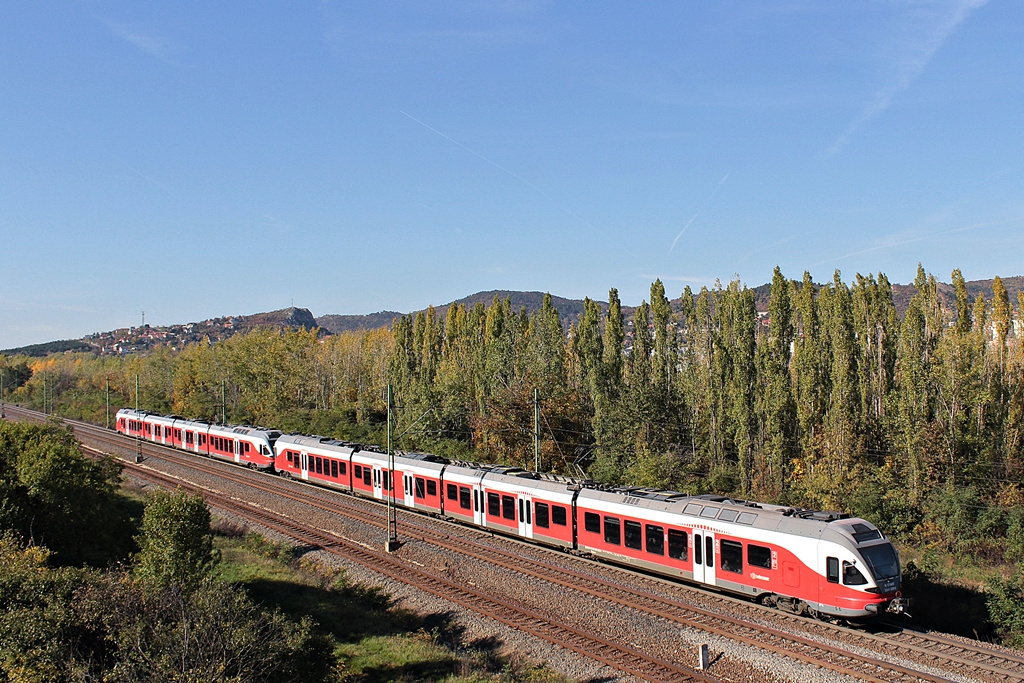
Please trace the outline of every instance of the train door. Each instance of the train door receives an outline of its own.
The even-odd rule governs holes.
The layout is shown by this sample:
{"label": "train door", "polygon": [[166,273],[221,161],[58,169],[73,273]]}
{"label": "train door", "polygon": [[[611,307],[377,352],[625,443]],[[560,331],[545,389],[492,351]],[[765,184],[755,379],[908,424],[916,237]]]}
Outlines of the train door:
{"label": "train door", "polygon": [[520,494],[518,504],[519,536],[526,538],[533,539],[532,502],[532,498],[527,494]]}
{"label": "train door", "polygon": [[416,507],[414,494],[415,490],[414,485],[415,487],[414,475],[409,473],[403,473],[403,483],[404,505],[407,507],[412,508]]}
{"label": "train door", "polygon": [[309,463],[309,458],[308,453],[302,452],[300,455],[300,478],[305,481],[308,481]]}
{"label": "train door", "polygon": [[482,527],[486,527],[486,511],[483,488],[481,482],[478,481],[473,483],[472,487],[473,505],[473,515],[475,524]]}
{"label": "train door", "polygon": [[379,465],[373,465],[373,495],[375,499],[381,500],[385,499],[385,495],[391,495],[391,483],[388,479],[390,472]]}
{"label": "train door", "polygon": [[715,562],[715,537],[712,531],[694,529],[693,536],[694,540],[693,555],[693,572],[695,581],[714,586],[716,581]]}
{"label": "train door", "polygon": [[242,443],[240,440],[233,440],[234,460],[236,464],[241,464]]}

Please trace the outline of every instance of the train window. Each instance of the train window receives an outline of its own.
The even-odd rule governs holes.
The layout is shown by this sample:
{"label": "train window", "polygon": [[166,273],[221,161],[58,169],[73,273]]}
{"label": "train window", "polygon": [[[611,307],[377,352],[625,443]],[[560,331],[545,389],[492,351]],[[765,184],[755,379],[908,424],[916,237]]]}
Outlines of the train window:
{"label": "train window", "polygon": [[424,479],[417,477],[415,480],[415,492],[414,494],[416,498],[424,498],[426,494],[426,483]]}
{"label": "train window", "polygon": [[723,539],[720,544],[720,561],[722,570],[737,573],[743,573],[743,548],[741,543],[734,541]]}
{"label": "train window", "polygon": [[720,508],[710,507],[706,507],[700,512],[700,517],[705,518],[709,518],[713,519],[717,517]]}
{"label": "train window", "polygon": [[519,522],[521,523],[525,522],[525,509],[524,500],[520,499],[519,502]]}
{"label": "train window", "polygon": [[502,511],[502,517],[511,520],[515,520],[516,516],[515,505],[515,498],[511,496],[503,496],[501,497]]}
{"label": "train window", "polygon": [[621,536],[620,521],[618,518],[610,517],[604,517],[604,539],[607,544],[618,545],[621,543]]}
{"label": "train window", "polygon": [[340,476],[345,476],[347,472],[347,467],[345,462],[343,461],[342,461],[338,463],[339,472]]}
{"label": "train window", "polygon": [[827,557],[827,581],[830,583],[839,583],[839,563],[838,558],[832,557]]}
{"label": "train window", "polygon": [[528,500],[525,507],[526,513],[526,524],[531,526],[532,522],[531,511],[531,506]]}
{"label": "train window", "polygon": [[565,526],[567,523],[566,512],[566,508],[562,506],[552,506],[552,522],[557,525]]}
{"label": "train window", "polygon": [[363,481],[365,486],[372,486],[372,471],[370,467],[365,467],[364,465],[363,470]]}
{"label": "train window", "polygon": [[670,558],[684,561],[688,559],[688,537],[687,532],[673,529],[668,529],[668,554]]}
{"label": "train window", "polygon": [[549,528],[549,507],[547,503],[538,502],[534,504],[535,510],[535,525],[542,528]]}
{"label": "train window", "polygon": [[691,503],[686,505],[684,509],[684,514],[693,515],[695,516],[699,514],[703,506],[693,503]]}
{"label": "train window", "polygon": [[645,528],[646,536],[646,551],[651,554],[664,555],[664,529],[660,526],[647,524]]}
{"label": "train window", "polygon": [[383,486],[383,490],[387,491],[391,491],[393,486],[393,479],[394,473],[387,470],[382,470]]}
{"label": "train window", "polygon": [[314,457],[314,469],[317,474],[323,474],[322,458],[318,457]]}
{"label": "train window", "polygon": [[640,550],[642,547],[642,525],[638,522],[628,520],[624,522],[624,545],[628,548]]}
{"label": "train window", "polygon": [[592,533],[599,533],[601,529],[601,525],[600,516],[594,513],[586,512],[585,515],[585,530]]}
{"label": "train window", "polygon": [[714,567],[714,541],[713,537],[709,535],[705,535],[704,539],[705,541],[705,565],[709,567]]}
{"label": "train window", "polygon": [[750,565],[767,569],[771,569],[772,565],[771,558],[771,553],[770,548],[752,544],[748,544],[747,549],[747,561]]}
{"label": "train window", "polygon": [[457,500],[459,497],[459,492],[458,487],[454,484],[448,482],[446,489],[446,495],[447,499],[452,500]]}
{"label": "train window", "polygon": [[850,563],[851,562],[843,561],[843,585],[863,585],[867,583],[867,580],[857,567]]}
{"label": "train window", "polygon": [[468,487],[460,487],[459,492],[459,503],[460,507],[467,510],[471,509],[470,490]]}
{"label": "train window", "polygon": [[246,454],[250,453],[250,447],[252,445],[248,442],[244,442],[244,451]]}
{"label": "train window", "polygon": [[356,479],[362,479],[362,466],[357,464],[358,465],[354,465],[354,475]]}
{"label": "train window", "polygon": [[289,450],[285,452],[286,458],[288,462],[289,463],[293,463],[293,452]]}
{"label": "train window", "polygon": [[738,515],[738,511],[735,510],[723,509],[718,518],[720,521],[731,522],[735,521]]}
{"label": "train window", "polygon": [[337,478],[339,476],[338,471],[338,462],[334,460],[330,460],[331,474],[330,476],[333,478]]}
{"label": "train window", "polygon": [[437,495],[437,482],[429,479],[426,483],[427,491],[427,495],[432,497]]}
{"label": "train window", "polygon": [[487,493],[487,500],[488,507],[487,511],[488,515],[499,517],[501,512],[500,505],[500,498],[498,494],[494,493]]}

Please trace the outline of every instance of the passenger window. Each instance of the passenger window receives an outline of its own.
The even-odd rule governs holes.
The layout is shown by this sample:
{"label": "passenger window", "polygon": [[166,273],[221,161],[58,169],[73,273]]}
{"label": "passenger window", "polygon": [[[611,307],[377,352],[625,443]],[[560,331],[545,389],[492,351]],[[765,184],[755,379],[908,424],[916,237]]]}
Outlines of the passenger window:
{"label": "passenger window", "polygon": [[647,524],[645,528],[646,536],[646,551],[651,554],[664,555],[664,529],[660,526]]}
{"label": "passenger window", "polygon": [[601,527],[600,516],[591,512],[586,512],[584,517],[585,519],[585,531],[593,533],[600,533]]}
{"label": "passenger window", "polygon": [[323,474],[322,463],[322,459],[319,457],[314,457],[314,469],[317,474]]}
{"label": "passenger window", "polygon": [[566,526],[567,524],[566,508],[561,506],[552,506],[552,522],[557,525]]}
{"label": "passenger window", "polygon": [[535,525],[542,528],[549,528],[549,507],[547,503],[537,502],[535,505]]}
{"label": "passenger window", "polygon": [[621,542],[621,536],[620,521],[618,518],[610,517],[604,517],[604,538],[605,542],[614,545],[619,545]]}
{"label": "passenger window", "polygon": [[839,583],[839,563],[838,558],[832,557],[827,557],[827,581],[830,583]]}
{"label": "passenger window", "polygon": [[331,476],[336,479],[339,475],[338,470],[338,462],[334,460],[331,460]]}
{"label": "passenger window", "polygon": [[511,496],[501,496],[502,512],[502,517],[511,520],[516,520],[515,498]]}
{"label": "passenger window", "polygon": [[345,462],[343,461],[342,461],[338,463],[339,473],[341,476],[345,476],[347,472],[347,467]]}
{"label": "passenger window", "polygon": [[362,477],[362,466],[357,464],[358,465],[354,465],[354,475],[356,479],[361,479]]}
{"label": "passenger window", "polygon": [[365,486],[372,486],[372,471],[370,467],[363,467],[363,481]]}
{"label": "passenger window", "polygon": [[427,484],[427,495],[432,497],[437,495],[437,482],[428,479]]}
{"label": "passenger window", "polygon": [[426,483],[424,479],[420,478],[415,478],[415,497],[421,499],[425,497],[425,493]]}
{"label": "passenger window", "polygon": [[670,558],[684,561],[688,559],[688,537],[687,532],[673,529],[668,529],[668,554]]}
{"label": "passenger window", "polygon": [[743,573],[743,548],[741,543],[723,539],[720,546],[720,560],[722,570],[737,573]]}
{"label": "passenger window", "polygon": [[487,495],[488,515],[496,517],[499,517],[501,513],[501,504],[499,495],[495,493],[488,493]]}
{"label": "passenger window", "polygon": [[772,569],[771,552],[769,548],[752,544],[748,544],[747,549],[747,561],[749,565],[768,569]]}
{"label": "passenger window", "polygon": [[843,584],[852,586],[859,585],[863,585],[867,583],[866,579],[859,569],[851,563],[844,561],[843,564]]}
{"label": "passenger window", "polygon": [[628,520],[624,522],[625,547],[638,550],[642,549],[642,525],[638,522]]}
{"label": "passenger window", "polygon": [[694,539],[694,565],[703,565],[703,543],[702,538],[699,534],[695,534]]}
{"label": "passenger window", "polygon": [[458,499],[459,497],[458,487],[454,484],[449,483],[446,487],[446,495],[448,499],[454,501]]}
{"label": "passenger window", "polygon": [[471,509],[470,490],[468,487],[461,487],[459,490],[459,501],[460,507],[467,510]]}

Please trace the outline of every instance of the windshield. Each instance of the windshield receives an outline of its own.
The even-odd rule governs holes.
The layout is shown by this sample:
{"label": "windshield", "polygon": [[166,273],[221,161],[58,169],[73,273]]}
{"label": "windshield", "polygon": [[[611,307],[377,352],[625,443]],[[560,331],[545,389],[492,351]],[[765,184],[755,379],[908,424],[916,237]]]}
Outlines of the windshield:
{"label": "windshield", "polygon": [[865,561],[876,581],[887,578],[900,577],[899,561],[892,544],[887,543],[859,549]]}

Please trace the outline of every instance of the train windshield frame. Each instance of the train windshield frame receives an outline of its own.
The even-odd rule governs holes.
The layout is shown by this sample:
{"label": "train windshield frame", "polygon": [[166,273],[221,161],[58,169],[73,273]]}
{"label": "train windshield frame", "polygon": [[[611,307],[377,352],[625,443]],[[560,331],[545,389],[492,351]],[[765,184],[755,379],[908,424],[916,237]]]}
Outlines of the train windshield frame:
{"label": "train windshield frame", "polygon": [[898,555],[890,542],[873,546],[858,548],[873,577],[877,580],[899,577],[901,573]]}

